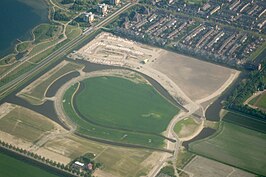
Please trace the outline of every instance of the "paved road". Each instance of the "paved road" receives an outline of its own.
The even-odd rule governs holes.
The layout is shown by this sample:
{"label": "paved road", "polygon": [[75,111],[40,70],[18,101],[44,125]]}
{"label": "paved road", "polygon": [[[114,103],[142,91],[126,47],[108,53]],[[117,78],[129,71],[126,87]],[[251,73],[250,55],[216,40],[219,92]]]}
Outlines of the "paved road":
{"label": "paved road", "polygon": [[105,19],[96,25],[88,32],[78,37],[64,45],[60,48],[48,56],[40,62],[38,64],[35,68],[21,75],[15,79],[0,87],[0,97],[2,97],[7,93],[9,92],[28,78],[32,77],[35,74],[42,68],[50,64],[56,58],[61,57],[72,51],[74,47],[86,40],[93,33],[111,21],[116,17],[131,7],[135,5],[135,3],[129,3],[123,7],[109,16]]}

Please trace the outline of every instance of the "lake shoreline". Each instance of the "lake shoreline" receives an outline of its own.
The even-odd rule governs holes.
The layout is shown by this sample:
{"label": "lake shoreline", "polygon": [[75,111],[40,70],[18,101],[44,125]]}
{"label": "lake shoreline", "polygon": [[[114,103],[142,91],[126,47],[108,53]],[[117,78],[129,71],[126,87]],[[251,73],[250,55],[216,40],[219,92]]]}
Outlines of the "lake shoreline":
{"label": "lake shoreline", "polygon": [[[20,27],[24,25],[25,23],[24,29],[17,32],[17,28],[13,29],[14,24],[10,24],[6,26],[1,29],[3,34],[1,34],[0,38],[4,41],[5,41],[0,48],[0,60],[9,56],[18,54],[17,50],[16,52],[17,45],[23,42],[26,42],[34,40],[33,34],[33,30],[37,28],[40,25],[44,23],[49,23],[51,22],[49,17],[50,15],[50,3],[46,0],[36,0],[38,1],[30,0],[14,0],[9,3],[6,9],[10,9],[12,5],[20,5],[18,10],[23,11],[30,11],[25,16],[25,20],[18,25],[15,26],[20,26]],[[12,21],[14,17],[8,12],[3,14],[8,21]],[[12,36],[8,35],[11,33],[16,33]],[[23,12],[17,12],[19,17],[20,13],[25,13]],[[34,22],[25,22],[29,20]],[[9,37],[3,37],[7,35]],[[8,30],[11,29],[11,32]],[[4,3],[4,5],[6,4],[8,3]],[[34,16],[34,19],[33,17],[29,16]],[[20,20],[22,19],[18,19],[18,21]],[[15,13],[13,16],[16,15]]]}

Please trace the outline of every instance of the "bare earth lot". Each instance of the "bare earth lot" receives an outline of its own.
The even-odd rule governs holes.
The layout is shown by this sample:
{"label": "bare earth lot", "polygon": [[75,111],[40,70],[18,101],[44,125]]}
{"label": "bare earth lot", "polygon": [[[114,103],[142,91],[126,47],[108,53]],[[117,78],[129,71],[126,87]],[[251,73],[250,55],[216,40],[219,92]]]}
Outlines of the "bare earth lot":
{"label": "bare earth lot", "polygon": [[113,35],[108,33],[100,33],[94,40],[90,42],[75,53],[70,54],[69,57],[76,59],[84,59],[94,63],[121,66],[133,69],[143,73],[153,78],[167,89],[170,94],[184,103],[188,103],[195,101],[198,103],[202,103],[211,99],[217,96],[230,85],[233,80],[238,76],[239,72],[235,70],[209,63],[199,60],[174,53],[161,49],[149,46],[125,39]]}
{"label": "bare earth lot", "polygon": [[193,100],[198,100],[206,97],[213,93],[221,87],[230,77],[230,76],[235,74],[236,72],[235,70],[220,66],[210,63],[202,61],[189,57],[171,52],[164,52],[160,57],[150,64],[152,68],[153,68],[165,74],[177,84],[184,92],[186,94]]}
{"label": "bare earth lot", "polygon": [[254,177],[256,176],[252,174],[236,168],[220,163],[216,161],[211,160],[200,156],[196,156],[189,164],[185,166],[184,171],[190,175],[194,177],[230,177]]}

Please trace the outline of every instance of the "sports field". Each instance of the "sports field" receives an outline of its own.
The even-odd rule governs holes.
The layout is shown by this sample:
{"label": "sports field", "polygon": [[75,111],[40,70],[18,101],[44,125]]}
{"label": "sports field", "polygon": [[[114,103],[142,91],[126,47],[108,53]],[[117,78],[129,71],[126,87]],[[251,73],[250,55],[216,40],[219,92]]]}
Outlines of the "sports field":
{"label": "sports field", "polygon": [[197,154],[234,166],[257,174],[266,175],[265,161],[266,157],[266,134],[251,130],[231,123],[223,122],[218,133],[208,138],[198,141],[194,142],[189,145],[189,150]]}
{"label": "sports field", "polygon": [[40,168],[12,157],[1,152],[0,155],[0,167],[1,165],[0,172],[0,176],[3,177],[38,177],[42,176],[45,177],[59,177],[59,176],[52,174]]}
{"label": "sports field", "polygon": [[78,115],[73,106],[72,96],[79,87],[79,84],[72,85],[65,93],[63,101],[63,106],[65,111],[68,116],[78,127],[77,132],[84,135],[118,142],[141,145],[152,147],[163,147],[165,138],[159,135],[166,129],[169,122],[178,111],[178,109],[162,97],[158,92],[154,90],[152,86],[145,84],[137,84],[125,79],[113,77],[98,77],[84,80],[83,88],[75,97],[78,110],[82,113],[82,117]]}

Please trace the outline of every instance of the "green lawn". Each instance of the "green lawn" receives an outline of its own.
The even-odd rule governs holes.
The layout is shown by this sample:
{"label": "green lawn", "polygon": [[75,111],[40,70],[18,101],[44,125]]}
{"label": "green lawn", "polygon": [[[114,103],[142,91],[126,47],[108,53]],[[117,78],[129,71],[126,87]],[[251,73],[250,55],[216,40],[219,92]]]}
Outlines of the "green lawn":
{"label": "green lawn", "polygon": [[82,31],[81,29],[75,26],[72,26],[68,25],[66,29],[66,35],[68,39],[68,40],[72,40],[78,36],[81,35]]}
{"label": "green lawn", "polygon": [[191,143],[189,146],[189,150],[193,152],[218,161],[228,164],[262,175],[266,175],[266,165],[265,161],[266,157],[266,134],[255,131],[229,123],[223,122],[221,125],[220,129],[215,135],[205,139]]}
{"label": "green lawn", "polygon": [[190,135],[194,133],[197,128],[198,128],[199,124],[196,123],[193,118],[186,118],[182,120],[178,122],[177,122],[174,128],[174,132],[181,138],[181,137],[185,137]]}
{"label": "green lawn", "polygon": [[259,99],[260,100],[256,103],[256,107],[257,106],[261,108],[266,109],[266,94],[264,94],[260,96]]}
{"label": "green lawn", "polygon": [[19,43],[17,46],[17,51],[21,53],[25,51],[29,48],[30,45],[31,47],[31,42],[29,41],[24,41],[26,42]]}
{"label": "green lawn", "polygon": [[257,101],[259,99],[260,95],[257,96],[253,98],[253,99],[248,102],[248,104],[254,105]]}
{"label": "green lawn", "polygon": [[119,129],[120,128],[130,129],[131,130],[158,133],[165,131],[170,121],[178,112],[178,108],[175,107],[165,99],[151,86],[147,84],[137,84],[129,80],[115,77],[97,77],[84,80],[83,83],[85,88],[76,95],[76,105],[77,109],[87,120],[91,120],[101,125],[114,127]]}
{"label": "green lawn", "polygon": [[60,27],[56,25],[46,24],[42,24],[38,26],[33,30],[34,37],[35,35],[35,41],[33,42],[37,43],[47,40],[59,34],[61,29]]}
{"label": "green lawn", "polygon": [[28,163],[24,162],[12,157],[5,154],[1,152],[0,155],[0,167],[1,165],[0,172],[0,176],[3,177],[42,177],[58,177],[58,176],[48,172],[36,166],[34,166]]}
{"label": "green lawn", "polygon": [[[115,117],[112,118],[115,123],[116,121],[116,128],[108,128],[103,126],[99,126],[91,123],[79,117],[73,108],[72,103],[72,96],[78,87],[78,83],[69,88],[66,92],[64,96],[63,102],[63,106],[66,113],[73,123],[77,124],[78,126],[77,132],[83,135],[89,136],[121,143],[134,144],[146,146],[159,148],[163,147],[164,143],[164,138],[158,135],[162,131],[155,133],[145,133],[135,131],[141,128],[144,121],[139,118],[134,121],[130,119],[134,116],[126,116],[124,120],[119,124],[115,118]],[[175,115],[179,110],[173,106],[167,101],[162,98],[151,86],[141,85],[148,90],[153,90],[154,92],[150,93],[152,97],[158,97],[163,100],[164,104],[169,104],[171,110],[172,108]],[[150,122],[157,118],[157,124],[161,123],[160,119],[163,119],[153,114],[146,115],[141,119],[150,119]],[[149,132],[156,130],[153,123],[150,125],[146,125],[146,129],[141,131]],[[134,122],[132,126],[133,131],[121,130],[121,128],[130,128],[130,126],[125,127],[120,125],[123,125],[130,124],[130,122]],[[86,102],[87,107],[90,107],[91,101],[81,99]],[[118,106],[119,102],[114,104],[114,101],[119,101],[115,97],[111,105],[115,105]],[[98,78],[94,78],[97,80],[107,80],[103,76]],[[96,94],[103,99],[102,92]],[[95,83],[94,84],[96,89],[100,86]],[[106,103],[102,103],[102,106],[108,107]],[[160,104],[159,106],[160,102],[158,102],[158,107],[165,106]],[[172,117],[164,120],[169,122]],[[96,81],[92,78],[92,80],[89,79],[85,81]],[[126,79],[112,78],[118,80],[124,80]],[[104,125],[108,125],[102,118]],[[125,101],[124,104],[128,104],[130,101],[129,99],[126,103]],[[133,85],[130,81],[126,80],[126,83],[130,83]],[[161,125],[156,125],[162,130]],[[117,90],[116,90],[118,94],[122,90]],[[114,108],[115,110],[119,112],[118,108]],[[115,81],[113,84],[114,85],[118,84]],[[140,120],[139,124],[135,121]],[[117,85],[122,88],[123,85]],[[133,90],[134,88],[129,89],[128,91]],[[166,127],[168,123],[164,123]],[[125,92],[120,94],[125,95]],[[115,89],[109,87],[108,89]],[[100,104],[98,99],[98,105]],[[131,97],[133,96],[128,93]],[[97,89],[93,91],[98,91]],[[92,119],[95,120],[95,117]],[[83,94],[81,91],[81,95]],[[125,105],[122,109],[124,109]],[[129,120],[129,122],[125,121]],[[114,126],[113,124],[110,126]]]}

